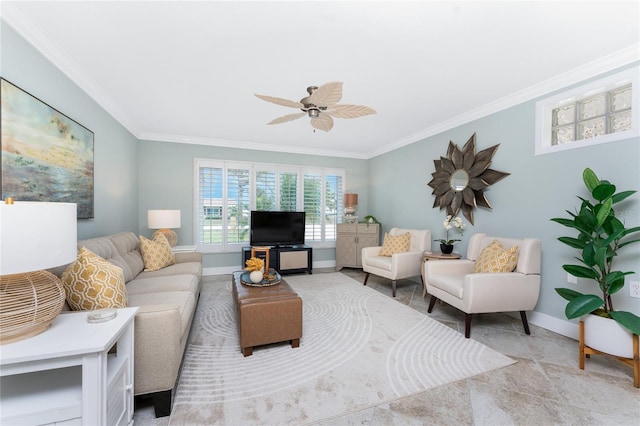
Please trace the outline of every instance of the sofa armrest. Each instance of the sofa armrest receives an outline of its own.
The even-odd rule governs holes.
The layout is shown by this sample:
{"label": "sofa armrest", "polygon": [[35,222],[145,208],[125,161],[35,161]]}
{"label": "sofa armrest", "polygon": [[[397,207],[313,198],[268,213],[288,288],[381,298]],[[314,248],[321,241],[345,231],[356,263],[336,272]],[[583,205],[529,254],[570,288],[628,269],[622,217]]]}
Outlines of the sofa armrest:
{"label": "sofa armrest", "polygon": [[181,331],[182,320],[178,307],[174,305],[163,305],[140,306],[135,317],[135,344],[134,375],[135,395],[144,394],[172,389],[175,385],[182,356]]}
{"label": "sofa armrest", "polygon": [[456,260],[429,260],[424,263],[424,274],[427,279],[429,275],[465,275],[471,273],[476,262],[466,259],[458,259]]}
{"label": "sofa armrest", "polygon": [[415,252],[410,252],[396,253],[391,256],[392,265],[391,270],[393,273],[392,279],[399,278],[404,278],[414,276],[421,275],[422,251],[417,251]]}
{"label": "sofa armrest", "polygon": [[379,252],[380,252],[381,246],[368,246],[370,247],[366,247],[362,248],[361,255],[361,261],[363,266],[367,266],[367,258],[371,257],[378,256]]}
{"label": "sofa armrest", "polygon": [[536,305],[539,297],[540,285],[540,275],[535,274],[527,275],[516,272],[506,273],[473,273],[465,276],[463,289],[464,303],[468,313],[523,311],[532,310]]}
{"label": "sofa armrest", "polygon": [[180,253],[175,253],[175,263],[198,262],[202,263],[202,253],[198,252],[178,252]]}

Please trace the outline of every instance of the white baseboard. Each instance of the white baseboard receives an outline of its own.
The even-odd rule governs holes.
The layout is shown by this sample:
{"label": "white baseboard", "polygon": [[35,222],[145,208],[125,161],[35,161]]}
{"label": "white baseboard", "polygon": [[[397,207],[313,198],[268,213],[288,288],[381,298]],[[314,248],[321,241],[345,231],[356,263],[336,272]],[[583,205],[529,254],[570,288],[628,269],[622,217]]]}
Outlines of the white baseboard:
{"label": "white baseboard", "polygon": [[[542,313],[534,311],[528,311],[527,316],[528,322],[535,325],[578,341],[579,337],[578,324],[567,320],[561,319]],[[520,316],[518,312],[513,312],[512,315],[519,318]]]}

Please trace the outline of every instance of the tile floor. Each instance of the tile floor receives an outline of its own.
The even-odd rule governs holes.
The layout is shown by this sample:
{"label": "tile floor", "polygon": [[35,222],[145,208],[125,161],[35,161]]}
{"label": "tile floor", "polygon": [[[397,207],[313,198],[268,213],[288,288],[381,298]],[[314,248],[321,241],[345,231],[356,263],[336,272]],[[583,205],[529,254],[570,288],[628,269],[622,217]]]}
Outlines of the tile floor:
{"label": "tile floor", "polygon": [[[531,324],[531,336],[524,335],[520,318],[504,314],[474,315],[471,332],[472,338],[518,361],[514,365],[479,376],[323,422],[321,426],[332,425],[568,425],[640,425],[640,389],[633,388],[632,368],[609,357],[593,356],[585,364],[585,370],[578,369],[578,345],[575,341]],[[437,304],[431,314],[427,313],[429,297],[422,299],[422,285],[410,280],[402,280],[398,282],[397,300],[463,333],[464,329],[464,315],[445,304]],[[137,401],[134,419],[136,425],[164,426],[168,424],[169,417],[155,419],[149,401]],[[371,275],[367,286],[391,297],[390,281]],[[340,271],[362,283],[364,276],[360,269],[345,268]],[[230,276],[205,276],[206,282],[213,284],[228,281]],[[334,272],[334,268],[314,269],[314,274]]]}

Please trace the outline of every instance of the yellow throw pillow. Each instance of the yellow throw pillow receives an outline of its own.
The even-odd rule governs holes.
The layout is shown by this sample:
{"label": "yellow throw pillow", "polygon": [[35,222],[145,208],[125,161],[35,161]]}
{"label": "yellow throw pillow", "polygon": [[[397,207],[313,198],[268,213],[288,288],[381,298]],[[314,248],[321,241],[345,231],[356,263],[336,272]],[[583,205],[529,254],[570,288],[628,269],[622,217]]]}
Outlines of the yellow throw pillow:
{"label": "yellow throw pillow", "polygon": [[128,307],[128,298],[125,285],[123,270],[82,246],[75,262],[70,265],[63,273],[61,278],[65,292],[67,302],[72,310],[93,310],[105,308],[115,308]]}
{"label": "yellow throw pillow", "polygon": [[494,240],[491,244],[482,250],[475,264],[472,272],[475,273],[486,272],[490,273],[507,272],[513,271],[517,265],[518,257],[518,245],[505,250],[498,240]]}
{"label": "yellow throw pillow", "polygon": [[406,252],[409,250],[410,240],[410,234],[409,232],[396,236],[385,233],[383,245],[380,251],[379,255],[389,257],[396,253]]}
{"label": "yellow throw pillow", "polygon": [[145,269],[145,271],[155,271],[175,263],[175,256],[167,239],[162,233],[156,233],[152,241],[142,236],[139,237],[139,241]]}

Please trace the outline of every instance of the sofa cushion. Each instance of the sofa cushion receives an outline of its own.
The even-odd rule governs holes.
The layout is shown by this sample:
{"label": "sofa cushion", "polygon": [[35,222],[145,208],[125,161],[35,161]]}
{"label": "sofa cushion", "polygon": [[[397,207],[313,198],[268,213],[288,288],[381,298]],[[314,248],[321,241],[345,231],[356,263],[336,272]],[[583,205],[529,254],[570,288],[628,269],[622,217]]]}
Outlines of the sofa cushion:
{"label": "sofa cushion", "polygon": [[489,273],[510,272],[514,270],[517,264],[518,258],[518,247],[517,245],[505,250],[498,240],[494,240],[491,244],[483,249],[477,259],[472,272],[475,273]]}
{"label": "sofa cushion", "polygon": [[127,292],[129,296],[136,294],[175,291],[186,291],[198,295],[199,281],[196,276],[188,274],[181,275],[160,276],[145,278],[137,278],[126,284]]}
{"label": "sofa cushion", "polygon": [[126,281],[135,278],[144,268],[143,258],[138,245],[138,237],[132,232],[125,232],[117,234],[111,235],[108,237],[115,247],[119,255],[128,266],[132,273],[132,277]]}
{"label": "sofa cushion", "polygon": [[[177,307],[181,318],[181,341],[189,331],[191,324],[191,319],[196,303],[195,295],[188,291],[165,291],[167,292],[145,293],[132,294],[129,298],[129,306],[136,307],[145,307],[158,306],[159,310],[163,305],[168,309],[172,307]],[[164,348],[157,348],[158,351]]]}
{"label": "sofa cushion", "polygon": [[122,258],[113,242],[107,237],[98,237],[85,240],[78,241],[77,246],[79,250],[83,247],[86,247],[87,249],[111,263],[121,268],[123,272],[125,283],[134,278],[139,273],[134,271],[133,271],[129,264]]}
{"label": "sofa cushion", "polygon": [[410,232],[405,233],[400,235],[395,236],[388,233],[385,233],[383,245],[379,253],[379,256],[391,256],[396,253],[401,253],[409,251],[410,239]]}
{"label": "sofa cushion", "polygon": [[176,263],[155,271],[143,271],[138,275],[137,279],[142,278],[148,278],[166,276],[180,275],[189,274],[193,275],[197,277],[198,281],[200,281],[202,276],[202,262],[184,262],[182,263]]}
{"label": "sofa cushion", "polygon": [[127,293],[122,269],[90,251],[86,247],[81,247],[77,260],[62,273],[62,282],[65,290],[67,302],[72,310],[92,310],[104,308],[112,308],[127,307]]}
{"label": "sofa cushion", "polygon": [[144,271],[155,271],[175,263],[175,257],[170,245],[165,236],[161,233],[155,233],[152,241],[142,236],[139,237],[140,249],[141,250],[144,263]]}

